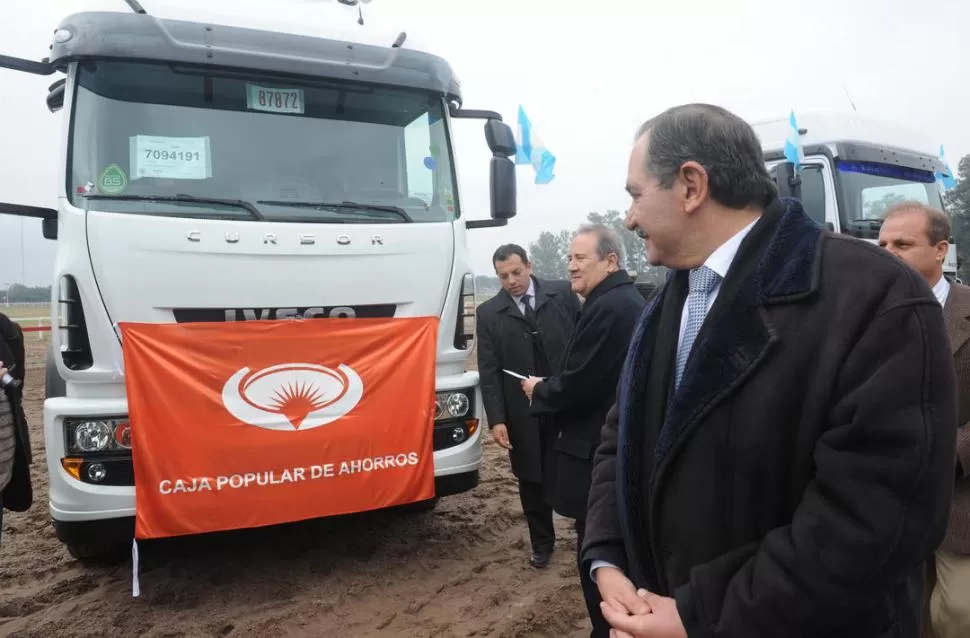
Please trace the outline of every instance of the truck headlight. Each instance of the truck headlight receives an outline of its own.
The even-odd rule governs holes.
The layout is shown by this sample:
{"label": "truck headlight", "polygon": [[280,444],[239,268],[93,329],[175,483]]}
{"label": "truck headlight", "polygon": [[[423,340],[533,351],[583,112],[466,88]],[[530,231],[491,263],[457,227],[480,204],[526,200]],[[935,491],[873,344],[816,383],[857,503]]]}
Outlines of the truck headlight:
{"label": "truck headlight", "polygon": [[86,455],[106,453],[128,452],[131,448],[131,430],[129,420],[124,417],[65,419],[66,450],[69,455]]}
{"label": "truck headlight", "polygon": [[436,392],[435,420],[440,421],[463,418],[471,414],[472,408],[471,391],[467,390],[456,390],[454,391]]}

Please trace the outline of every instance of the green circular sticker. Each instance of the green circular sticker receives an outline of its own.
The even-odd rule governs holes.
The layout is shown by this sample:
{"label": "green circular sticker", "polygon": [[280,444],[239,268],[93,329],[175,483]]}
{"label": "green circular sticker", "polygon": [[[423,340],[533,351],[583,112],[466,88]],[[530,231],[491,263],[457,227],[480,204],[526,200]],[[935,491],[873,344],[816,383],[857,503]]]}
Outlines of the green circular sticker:
{"label": "green circular sticker", "polygon": [[98,187],[100,192],[107,194],[119,194],[126,190],[128,183],[128,179],[123,169],[118,164],[113,163],[103,170],[98,179]]}

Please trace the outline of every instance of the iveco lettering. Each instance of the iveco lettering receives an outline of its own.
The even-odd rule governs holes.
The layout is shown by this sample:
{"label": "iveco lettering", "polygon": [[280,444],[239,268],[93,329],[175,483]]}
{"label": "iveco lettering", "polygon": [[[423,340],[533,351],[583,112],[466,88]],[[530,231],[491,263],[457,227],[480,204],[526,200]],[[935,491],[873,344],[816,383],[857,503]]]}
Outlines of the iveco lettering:
{"label": "iveco lettering", "polygon": [[[482,457],[479,376],[467,366],[474,341],[475,280],[469,258],[469,230],[506,225],[516,214],[514,135],[498,112],[463,109],[460,84],[448,61],[423,49],[409,31],[378,32],[337,3],[278,2],[271,22],[243,11],[214,20],[210,9],[177,8],[154,2],[146,13],[135,0],[118,0],[118,10],[75,13],[62,19],[49,42],[35,42],[39,61],[0,56],[1,73],[22,72],[53,76],[45,107],[60,114],[61,181],[49,197],[57,209],[5,204],[7,211],[42,218],[44,236],[56,242],[44,428],[53,530],[75,558],[88,559],[131,550],[135,489],[120,324],[172,324],[214,322],[221,328],[239,328],[240,323],[286,319],[305,326],[436,316],[435,397],[428,391],[428,428],[433,430],[434,498],[466,491],[476,486]],[[308,413],[295,421],[275,415],[271,394],[280,388],[249,385],[250,375],[264,373],[265,361],[226,380],[225,404],[243,419],[297,438],[334,430],[327,422],[336,408],[363,438],[369,436],[367,417],[354,402],[372,390],[365,375],[337,360],[321,368],[296,360],[265,380],[313,383],[316,394],[289,397],[307,404]],[[461,118],[482,121],[491,164],[476,167],[490,178],[490,219],[468,220],[457,180],[453,128]],[[351,393],[331,405],[326,393]]]}

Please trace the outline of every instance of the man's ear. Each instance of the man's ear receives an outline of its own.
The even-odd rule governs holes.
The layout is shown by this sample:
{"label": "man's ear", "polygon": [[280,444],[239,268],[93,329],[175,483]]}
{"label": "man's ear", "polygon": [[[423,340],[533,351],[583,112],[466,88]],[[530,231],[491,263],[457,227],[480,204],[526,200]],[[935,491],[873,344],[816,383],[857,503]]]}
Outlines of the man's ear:
{"label": "man's ear", "polygon": [[691,214],[699,208],[708,197],[709,193],[708,174],[702,165],[694,161],[689,161],[682,164],[678,173],[678,177],[683,195],[684,213]]}
{"label": "man's ear", "polygon": [[939,263],[945,263],[946,257],[948,252],[949,244],[948,240],[943,240],[937,244],[938,258]]}

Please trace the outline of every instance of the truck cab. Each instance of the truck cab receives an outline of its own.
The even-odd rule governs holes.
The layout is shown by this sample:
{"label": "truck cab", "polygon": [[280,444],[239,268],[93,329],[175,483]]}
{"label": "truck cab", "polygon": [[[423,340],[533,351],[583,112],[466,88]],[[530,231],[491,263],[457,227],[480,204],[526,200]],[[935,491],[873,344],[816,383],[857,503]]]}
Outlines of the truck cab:
{"label": "truck cab", "polygon": [[[343,317],[439,316],[433,446],[436,498],[473,489],[482,459],[481,407],[478,374],[467,366],[474,342],[475,280],[468,254],[468,230],[506,224],[515,214],[514,135],[498,113],[463,109],[460,82],[447,61],[416,46],[405,32],[375,33],[357,26],[358,10],[334,6],[326,17],[305,15],[307,2],[288,12],[275,6],[274,21],[236,14],[215,18],[209,12],[147,13],[136,0],[127,0],[130,10],[78,13],[64,18],[53,34],[49,56],[40,62],[0,56],[0,68],[43,75],[63,75],[51,85],[46,107],[64,115],[55,208],[2,205],[3,212],[43,218],[44,235],[57,242],[52,291],[52,342],[44,416],[50,511],[56,533],[76,558],[93,558],[129,545],[132,538],[135,494],[119,322],[183,323]],[[468,220],[459,187],[452,125],[458,118],[482,119],[490,153],[491,219]]]}
{"label": "truck cab", "polygon": [[[947,211],[936,174],[945,168],[934,148],[939,148],[921,134],[900,125],[852,114],[834,113],[806,113],[798,117],[799,134],[805,160],[796,169],[784,156],[785,141],[790,129],[788,118],[752,123],[761,140],[765,161],[783,196],[794,196],[800,199],[807,213],[820,224],[833,231],[877,243],[884,211],[895,202],[913,200]],[[955,279],[957,272],[957,247],[951,239],[944,269],[945,276]]]}

